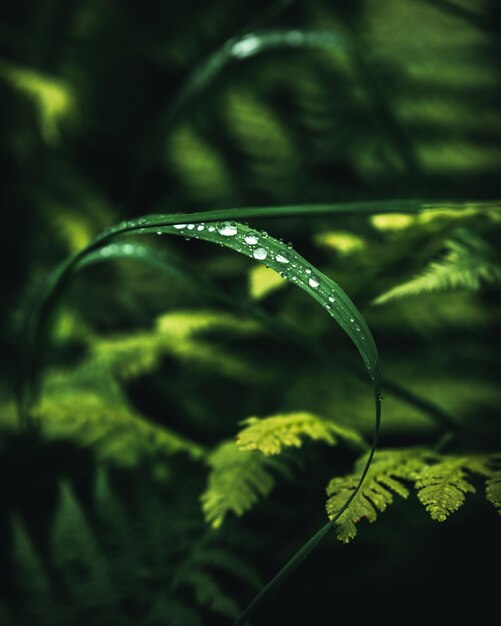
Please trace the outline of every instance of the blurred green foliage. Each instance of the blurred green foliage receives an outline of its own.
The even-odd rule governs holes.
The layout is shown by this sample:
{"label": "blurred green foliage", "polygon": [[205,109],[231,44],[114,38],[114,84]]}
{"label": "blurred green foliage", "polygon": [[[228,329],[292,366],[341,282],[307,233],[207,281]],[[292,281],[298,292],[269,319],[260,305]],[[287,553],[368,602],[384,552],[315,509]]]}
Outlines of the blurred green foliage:
{"label": "blurred green foliage", "polygon": [[[341,214],[252,221],[286,241],[345,289],[364,315],[378,343],[385,381],[382,446],[362,494],[336,526],[340,539],[358,538],[346,549],[332,535],[250,623],[330,623],[335,620],[350,618],[356,601],[360,620],[373,619],[371,607],[389,604],[429,620],[415,593],[426,579],[427,606],[438,603],[436,618],[450,620],[460,615],[458,606],[442,606],[444,579],[466,607],[493,609],[495,584],[478,556],[499,548],[501,405],[499,349],[500,325],[501,10],[495,0],[391,0],[244,2],[186,0],[182,3],[25,0],[3,6],[0,24],[0,194],[4,253],[1,314],[0,521],[0,625],[108,624],[185,625],[230,623],[256,591],[325,520],[325,486],[330,514],[338,510],[356,483],[372,428],[373,410],[370,391],[352,345],[321,308],[285,280],[225,248],[149,235],[150,249],[166,254],[177,270],[165,275],[131,257],[86,267],[66,292],[48,354],[44,396],[33,412],[40,430],[30,435],[19,431],[12,392],[22,341],[22,321],[52,267],[111,224],[140,214],[203,211],[217,208],[335,202],[380,201],[419,197],[443,206],[416,214]],[[393,493],[409,498],[403,505],[396,500],[375,526],[365,526],[393,501]]]}

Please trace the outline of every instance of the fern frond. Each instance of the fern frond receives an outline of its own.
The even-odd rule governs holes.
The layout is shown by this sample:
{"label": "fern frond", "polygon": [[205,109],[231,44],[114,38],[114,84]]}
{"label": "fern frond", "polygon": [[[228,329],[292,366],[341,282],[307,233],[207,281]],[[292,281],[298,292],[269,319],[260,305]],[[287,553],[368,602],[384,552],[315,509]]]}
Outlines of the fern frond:
{"label": "fern frond", "polygon": [[68,483],[62,482],[60,492],[60,501],[52,527],[51,546],[52,557],[57,568],[61,573],[64,579],[67,592],[74,594],[75,598],[81,606],[89,606],[112,607],[114,603],[115,593],[113,582],[108,570],[106,557],[99,546],[94,533],[85,516],[79,501]]}
{"label": "fern frond", "polygon": [[499,514],[501,515],[501,471],[498,471],[486,481],[486,496],[489,501],[493,504]]}
{"label": "fern frond", "polygon": [[212,611],[231,618],[235,618],[239,613],[239,608],[236,602],[230,596],[225,593],[215,579],[203,570],[193,569],[188,572],[184,578],[183,582],[183,586],[188,586],[193,589],[197,603],[202,606],[206,606]]}
{"label": "fern frond", "polygon": [[302,444],[302,438],[308,437],[316,441],[322,441],[330,445],[336,445],[339,438],[360,448],[367,448],[363,438],[354,430],[350,428],[319,417],[311,413],[302,412],[273,416],[260,419],[252,416],[240,423],[246,426],[237,436],[237,444],[240,450],[258,450],[267,456],[279,454],[284,448],[293,446],[299,448]]}
{"label": "fern frond", "polygon": [[[361,489],[350,504],[337,521],[335,525],[338,538],[346,544],[357,535],[356,524],[363,519],[367,519],[371,523],[376,520],[378,511],[383,512],[389,504],[393,503],[393,492],[404,498],[408,497],[409,491],[401,480],[412,480],[425,464],[423,451],[418,450],[385,450],[377,453]],[[336,515],[347,500],[354,492],[358,484],[361,470],[347,476],[333,478],[327,486],[327,493],[329,497],[326,504],[327,513],[331,519]],[[359,468],[363,467],[365,456],[357,464]]]}
{"label": "fern frond", "polygon": [[202,447],[163,426],[158,425],[148,420],[128,407],[124,398],[118,397],[114,402],[109,398],[103,398],[94,392],[71,387],[71,381],[67,391],[62,390],[45,396],[41,405],[34,414],[42,420],[44,435],[50,439],[69,438],[85,446],[92,446],[100,459],[111,461],[123,466],[132,466],[138,463],[141,459],[150,458],[159,453],[166,455],[185,453],[197,461],[206,455]]}
{"label": "fern frond", "polygon": [[268,459],[260,453],[240,450],[234,442],[224,442],[209,456],[208,462],[211,467],[206,490],[201,497],[202,507],[206,521],[214,528],[220,527],[229,511],[233,511],[238,517],[242,515],[254,506],[259,499],[269,494],[275,484],[275,480],[270,471],[272,468],[284,471],[284,465]]}
{"label": "fern frond", "polygon": [[198,611],[187,605],[186,601],[173,597],[169,597],[163,592],[160,597],[157,598],[153,608],[149,611],[147,617],[141,620],[141,626],[158,626],[165,623],[166,616],[169,616],[169,626],[204,626],[201,617]]}
{"label": "fern frond", "polygon": [[43,615],[53,614],[53,624],[63,623],[57,616],[59,615],[55,609],[51,582],[45,567],[31,540],[23,522],[15,516],[12,520],[13,538],[12,543],[14,564],[17,578],[25,598],[25,609],[32,619],[39,623]]}
{"label": "fern frond", "polygon": [[466,242],[462,240],[450,240],[445,243],[447,251],[442,260],[430,263],[426,269],[418,276],[383,293],[374,300],[374,304],[382,304],[392,301],[422,294],[458,289],[477,290],[484,283],[501,283],[501,265],[489,256],[487,247],[479,240],[470,241]]}
{"label": "fern frond", "polygon": [[202,565],[221,570],[234,577],[240,578],[256,589],[260,589],[264,584],[257,572],[244,560],[228,550],[218,547],[207,546],[200,549],[196,555],[196,562]]}
{"label": "fern frond", "polygon": [[220,330],[241,335],[253,334],[260,331],[258,325],[243,318],[219,311],[208,310],[204,311],[177,311],[160,316],[157,320],[155,329],[149,332],[132,334],[105,339],[96,337],[91,344],[91,354],[86,366],[110,373],[122,379],[129,379],[151,371],[156,367],[163,356],[169,355],[182,360],[187,360],[214,367],[233,377],[248,373],[248,369],[241,360],[223,354],[200,336],[209,331]]}
{"label": "fern frond", "polygon": [[438,463],[422,468],[416,479],[415,487],[418,491],[418,497],[433,519],[441,522],[446,520],[448,516],[463,505],[467,493],[475,493],[475,488],[468,480],[468,473],[475,473],[489,476],[491,472],[481,458],[472,457],[443,457]]}

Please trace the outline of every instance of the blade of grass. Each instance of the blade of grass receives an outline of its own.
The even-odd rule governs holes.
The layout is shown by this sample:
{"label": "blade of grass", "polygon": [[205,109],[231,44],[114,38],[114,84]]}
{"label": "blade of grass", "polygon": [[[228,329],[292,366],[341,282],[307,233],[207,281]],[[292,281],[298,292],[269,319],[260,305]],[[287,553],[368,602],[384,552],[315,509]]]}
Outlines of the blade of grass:
{"label": "blade of grass", "polygon": [[356,487],[352,494],[340,509],[337,514],[309,539],[264,587],[244,610],[233,624],[233,626],[241,626],[247,618],[259,608],[262,604],[299,566],[308,556],[332,528],[343,513],[350,505],[360,490],[372,463],[377,446],[381,421],[381,403],[382,397],[377,390],[375,396],[376,410],[375,427],[370,452]]}
{"label": "blade of grass", "polygon": [[26,317],[26,321],[23,331],[23,354],[21,355],[17,387],[17,393],[20,421],[23,427],[29,428],[34,427],[29,418],[29,408],[38,391],[37,374],[40,370],[47,337],[50,331],[51,318],[76,266],[87,256],[121,235],[140,232],[145,225],[159,227],[175,224],[209,222],[230,219],[269,219],[285,217],[341,215],[345,214],[366,215],[377,213],[403,213],[416,214],[425,210],[441,210],[445,209],[460,211],[474,207],[479,210],[500,210],[501,205],[500,201],[425,201],[413,199],[323,204],[304,204],[275,207],[250,207],[194,213],[190,215],[178,214],[157,215],[126,221],[104,231],[84,249],[68,259],[50,274],[43,289]]}
{"label": "blade of grass", "polygon": [[341,50],[345,46],[342,38],[330,31],[307,31],[271,29],[254,32],[248,32],[230,39],[208,57],[191,73],[173,101],[166,107],[153,127],[142,149],[132,190],[132,198],[136,197],[165,137],[180,117],[190,106],[217,78],[229,66],[268,51],[294,49],[306,47]]}
{"label": "blade of grass", "polygon": [[[89,254],[79,263],[78,268],[82,269],[90,265],[117,259],[126,259],[144,262],[173,276],[207,299],[223,304],[248,315],[261,324],[277,339],[285,343],[296,345],[306,353],[323,363],[330,363],[332,356],[328,350],[317,342],[312,342],[312,338],[299,327],[292,325],[281,318],[269,315],[260,304],[248,298],[222,290],[203,270],[191,267],[172,254],[143,244],[117,241]],[[387,394],[395,396],[409,405],[420,410],[442,429],[456,431],[463,428],[451,416],[438,406],[392,380],[383,377],[382,384]],[[342,365],[353,371],[354,375],[360,378],[362,373],[350,362]]]}
{"label": "blade of grass", "polygon": [[[122,223],[103,232],[83,251],[67,260],[49,278],[47,290],[36,311],[32,328],[29,365],[25,389],[21,396],[21,412],[28,409],[40,390],[41,372],[35,368],[42,366],[43,351],[50,334],[50,324],[59,300],[74,271],[78,266],[100,257],[106,259],[110,257],[110,246],[106,245],[115,237],[122,237],[126,234],[158,234],[183,235],[188,239],[192,238],[201,239],[227,247],[267,265],[305,291],[325,308],[352,340],[362,358],[373,385],[375,401],[375,427],[371,450],[357,487],[335,517],[308,541],[257,596],[236,622],[238,624],[257,608],[271,592],[291,574],[316,546],[356,496],[370,467],[375,451],[380,427],[381,411],[381,381],[379,361],[376,345],[363,317],[339,285],[317,270],[288,245],[284,244],[262,232],[258,232],[244,225],[230,221],[211,223],[172,223],[174,216],[152,216]],[[126,254],[126,247],[116,245],[115,254]]]}

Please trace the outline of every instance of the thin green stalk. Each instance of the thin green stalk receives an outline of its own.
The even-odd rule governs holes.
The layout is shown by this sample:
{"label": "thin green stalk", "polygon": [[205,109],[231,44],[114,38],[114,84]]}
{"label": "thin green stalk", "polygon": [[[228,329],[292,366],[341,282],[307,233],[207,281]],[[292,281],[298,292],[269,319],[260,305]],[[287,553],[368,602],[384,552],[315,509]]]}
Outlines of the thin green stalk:
{"label": "thin green stalk", "polygon": [[376,213],[401,213],[416,214],[424,210],[440,210],[444,209],[460,211],[473,207],[479,210],[500,210],[501,203],[494,201],[469,201],[465,202],[425,201],[413,199],[361,202],[318,204],[303,204],[275,207],[251,207],[184,214],[171,214],[151,216],[123,222],[117,226],[106,230],[81,251],[68,259],[49,276],[45,290],[27,318],[24,337],[27,348],[22,356],[17,388],[19,415],[21,426],[29,429],[35,427],[28,413],[38,394],[38,374],[42,367],[53,317],[63,294],[76,266],[88,255],[120,236],[127,234],[139,234],[146,229],[143,224],[157,228],[169,225],[219,221],[230,219],[270,219],[305,216],[314,217],[337,215],[370,215]]}
{"label": "thin green stalk", "polygon": [[245,609],[234,623],[233,626],[241,626],[246,619],[259,608],[262,604],[299,566],[309,555],[331,529],[354,500],[359,492],[370,468],[377,446],[381,422],[381,404],[382,396],[377,391],[375,396],[376,412],[376,417],[373,438],[371,445],[371,449],[366,463],[356,487],[352,494],[334,517],[328,522],[299,549],[296,553],[265,586]]}

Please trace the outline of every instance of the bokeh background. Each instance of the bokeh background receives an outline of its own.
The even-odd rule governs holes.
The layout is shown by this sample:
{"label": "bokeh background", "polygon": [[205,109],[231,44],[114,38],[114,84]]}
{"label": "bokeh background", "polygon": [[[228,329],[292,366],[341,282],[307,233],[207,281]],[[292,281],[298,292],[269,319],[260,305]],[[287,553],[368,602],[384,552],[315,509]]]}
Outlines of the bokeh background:
{"label": "bokeh background", "polygon": [[[0,192],[3,257],[0,447],[0,624],[10,625],[170,625],[225,624],[325,520],[325,485],[332,476],[352,471],[354,450],[309,443],[290,454],[291,479],[277,477],[274,491],[242,519],[229,515],[218,531],[204,522],[199,499],[207,484],[206,451],[235,435],[243,418],[309,410],[356,428],[369,440],[373,417],[371,393],[354,348],[325,312],[303,293],[247,259],[222,248],[180,238],[150,237],[147,244],[175,261],[178,271],[168,276],[131,258],[83,270],[66,295],[48,354],[46,391],[35,416],[44,427],[35,436],[19,432],[13,398],[16,368],[23,345],[22,319],[51,269],[110,224],[143,214],[199,211],[235,207],[392,200],[415,198],[446,202],[495,201],[499,196],[501,153],[501,8],[496,0],[229,1],[146,2],[79,0],[21,0],[2,5],[0,25]],[[499,240],[498,220],[472,212],[462,217],[354,215],[253,220],[255,226],[285,240],[345,289],[366,317],[379,346],[384,375],[394,386],[384,399],[383,447],[435,446],[450,418],[461,426],[451,450],[499,451],[499,291],[494,287],[425,295],[374,305],[376,297],[407,280],[443,254],[451,237],[479,236],[495,248]],[[346,547],[330,536],[250,623],[330,624],[343,620],[455,619],[467,608],[480,614],[495,607],[495,573],[489,566],[499,548],[499,518],[479,489],[445,525],[431,521],[415,497],[396,503]],[[272,33],[281,43],[262,50],[261,36]],[[255,321],[258,309],[275,323]],[[413,403],[402,387],[422,401]]]}

